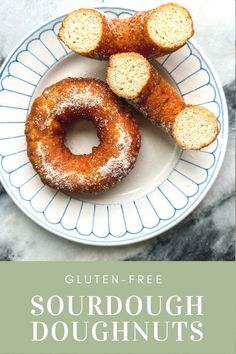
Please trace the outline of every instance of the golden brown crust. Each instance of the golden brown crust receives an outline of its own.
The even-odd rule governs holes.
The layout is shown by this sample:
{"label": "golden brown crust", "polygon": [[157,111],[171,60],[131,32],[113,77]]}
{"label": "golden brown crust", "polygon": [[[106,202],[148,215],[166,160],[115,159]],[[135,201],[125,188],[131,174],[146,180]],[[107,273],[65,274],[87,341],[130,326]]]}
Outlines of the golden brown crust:
{"label": "golden brown crust", "polygon": [[[26,136],[28,156],[34,168],[39,174],[43,183],[54,188],[70,192],[97,192],[105,190],[112,186],[126,176],[135,163],[140,145],[140,136],[137,124],[129,112],[120,102],[105,83],[95,79],[83,79],[67,78],[47,88],[40,97],[36,98],[32,106],[31,111],[27,119],[25,132]],[[67,126],[73,119],[84,119],[91,120],[96,127],[98,136],[100,140],[100,145],[92,148],[92,154],[74,155],[64,144],[64,138]]]}
{"label": "golden brown crust", "polygon": [[186,106],[182,98],[175,89],[160,76],[154,68],[150,66],[150,77],[148,81],[142,91],[139,95],[134,101],[135,106],[139,110],[154,124],[160,127],[170,134],[172,133],[172,126],[176,116]]}
{"label": "golden brown crust", "polygon": [[214,134],[210,140],[208,136],[204,143],[196,142],[194,146],[191,149],[198,150],[211,144],[216,138],[219,132],[217,121],[213,113],[207,110],[207,115],[206,112],[206,108],[198,106],[186,105],[181,95],[152,68],[150,77],[146,85],[136,99],[131,101],[137,109],[141,111],[153,124],[161,128],[173,137],[180,148],[185,149],[190,149],[190,147],[187,143],[183,144],[177,137],[174,129],[177,116],[187,107],[197,107],[198,110],[203,109],[203,115],[212,122]]}
{"label": "golden brown crust", "polygon": [[[149,76],[141,91],[133,99],[122,94],[122,98],[127,99],[154,124],[164,129],[167,133],[171,134],[173,123],[177,115],[185,106],[184,101],[178,92],[158,74],[158,73],[144,57],[143,59],[149,68]],[[106,76],[106,80],[113,92],[120,97],[120,93],[110,79],[109,74],[112,69],[113,56],[111,56],[107,67]],[[134,53],[128,53],[130,57],[132,56],[134,60],[140,54]],[[127,53],[119,53],[118,56],[126,55]]]}
{"label": "golden brown crust", "polygon": [[[171,3],[162,5],[157,8],[152,10],[139,12],[127,19],[114,19],[107,18],[98,11],[94,10],[102,19],[102,32],[101,39],[94,50],[87,52],[79,52],[72,46],[69,48],[80,54],[89,57],[104,60],[108,59],[112,55],[121,52],[137,52],[148,58],[157,57],[173,52],[182,47],[194,33],[193,25],[191,16],[187,10],[178,4]],[[192,30],[190,35],[186,37],[184,41],[178,45],[168,46],[159,45],[152,39],[148,30],[148,21],[156,11],[159,11],[167,5],[172,5],[177,8],[182,9],[187,15],[191,22]],[[66,22],[71,15],[70,13],[63,21],[57,37],[59,37],[68,47],[68,43],[66,40],[61,34]]]}

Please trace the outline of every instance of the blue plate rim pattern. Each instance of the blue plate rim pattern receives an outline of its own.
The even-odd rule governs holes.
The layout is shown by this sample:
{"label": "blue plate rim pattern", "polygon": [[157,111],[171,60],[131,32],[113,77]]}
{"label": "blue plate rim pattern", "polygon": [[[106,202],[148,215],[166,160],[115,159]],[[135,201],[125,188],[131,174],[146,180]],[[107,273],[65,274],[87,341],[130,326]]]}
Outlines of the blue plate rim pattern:
{"label": "blue plate rim pattern", "polygon": [[[177,224],[193,211],[198,204],[204,197],[211,187],[215,180],[222,164],[226,148],[228,128],[227,122],[224,127],[225,131],[221,130],[221,133],[224,138],[224,143],[221,147],[217,145],[215,150],[219,148],[220,150],[218,158],[214,163],[215,164],[212,176],[202,190],[198,197],[190,207],[186,208],[187,205],[182,208],[186,210],[176,218],[170,217],[171,222],[158,229],[155,229],[148,233],[134,237],[134,234],[140,234],[140,232],[132,234],[126,230],[125,236],[132,235],[131,239],[122,240],[123,236],[118,239],[114,236],[113,240],[102,240],[107,237],[98,238],[98,240],[88,240],[83,234],[82,238],[71,235],[55,229],[47,223],[45,223],[27,210],[16,197],[7,184],[0,169],[0,179],[6,190],[13,200],[22,211],[35,222],[46,229],[58,235],[68,239],[82,243],[101,246],[110,245],[128,244],[145,240],[157,235],[169,229]],[[222,114],[225,121],[227,118],[227,107],[223,91],[218,77],[214,68],[201,48],[197,45],[195,41],[191,40],[188,45],[197,51],[201,58],[207,66],[215,82],[221,102]],[[36,33],[38,32],[46,26],[52,24],[56,25],[65,16],[60,16],[44,23],[44,24],[27,36],[13,49],[4,62],[0,71],[0,80],[2,83],[2,76],[6,67],[11,63],[11,59],[20,47]],[[103,12],[109,12],[121,10],[121,14],[130,14],[136,11],[124,8],[110,7],[100,7],[96,9],[107,10]],[[65,50],[65,57],[70,53]],[[166,59],[168,59],[168,55]],[[142,230],[144,229],[144,225]]]}

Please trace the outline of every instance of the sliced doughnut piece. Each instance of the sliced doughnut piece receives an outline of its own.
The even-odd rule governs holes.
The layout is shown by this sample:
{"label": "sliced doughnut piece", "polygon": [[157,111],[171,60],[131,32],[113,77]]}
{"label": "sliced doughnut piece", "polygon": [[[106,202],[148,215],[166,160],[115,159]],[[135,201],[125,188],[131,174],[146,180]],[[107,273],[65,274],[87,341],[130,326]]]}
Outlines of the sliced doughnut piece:
{"label": "sliced doughnut piece", "polygon": [[218,133],[218,125],[214,114],[204,107],[190,105],[186,105],[178,92],[168,83],[159,74],[144,57],[137,53],[122,53],[111,56],[107,69],[107,82],[114,93],[128,100],[138,109],[154,124],[162,128],[173,137],[178,145],[183,149],[197,150],[207,146],[213,142],[216,138]]}
{"label": "sliced doughnut piece", "polygon": [[85,9],[81,8],[72,12],[70,15],[66,17],[62,23],[61,28],[58,35],[61,40],[70,48],[74,51],[82,55],[94,51],[98,47],[102,37],[103,29],[104,16],[99,12],[95,10],[91,9]]}
{"label": "sliced doughnut piece", "polygon": [[193,35],[193,26],[192,19],[188,11],[180,5],[170,3],[162,5],[155,10],[151,12],[147,20],[147,26],[148,34],[155,44],[161,48],[168,50],[173,51],[173,48],[178,48],[184,45],[189,38]]}
{"label": "sliced doughnut piece", "polygon": [[215,139],[218,133],[218,127],[216,119],[213,113],[204,107],[198,106],[193,106],[189,105],[180,112],[176,117],[172,130],[172,134],[175,140],[182,149],[192,149],[197,150],[207,146],[212,143]]}
{"label": "sliced doughnut piece", "polygon": [[151,75],[151,68],[149,63],[147,60],[143,60],[143,56],[139,55],[140,54],[129,52],[131,53],[122,53],[114,55],[110,58],[107,70],[107,81],[111,89],[115,93],[119,96],[129,100],[136,99],[146,86],[148,82]]}
{"label": "sliced doughnut piece", "polygon": [[64,18],[59,31],[58,36],[70,49],[79,54],[98,59],[107,59],[113,54],[121,52],[137,52],[147,57],[151,57],[160,56],[174,51],[183,46],[194,33],[192,19],[188,11],[178,4],[169,3],[160,6],[155,9],[147,11],[139,12],[127,19],[111,19],[107,18],[97,10],[82,8],[74,11]]}

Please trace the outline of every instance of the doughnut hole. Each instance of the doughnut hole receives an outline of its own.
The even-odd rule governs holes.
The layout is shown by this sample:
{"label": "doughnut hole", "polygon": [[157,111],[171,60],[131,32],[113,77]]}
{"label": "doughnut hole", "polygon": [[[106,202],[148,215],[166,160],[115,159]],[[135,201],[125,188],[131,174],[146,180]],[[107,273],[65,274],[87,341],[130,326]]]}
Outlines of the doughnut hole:
{"label": "doughnut hole", "polygon": [[65,135],[65,140],[64,138],[65,145],[74,155],[91,154],[94,146],[99,146],[100,141],[97,135],[97,131],[94,123],[90,120],[80,119],[82,120],[75,120],[70,123],[66,128]]}

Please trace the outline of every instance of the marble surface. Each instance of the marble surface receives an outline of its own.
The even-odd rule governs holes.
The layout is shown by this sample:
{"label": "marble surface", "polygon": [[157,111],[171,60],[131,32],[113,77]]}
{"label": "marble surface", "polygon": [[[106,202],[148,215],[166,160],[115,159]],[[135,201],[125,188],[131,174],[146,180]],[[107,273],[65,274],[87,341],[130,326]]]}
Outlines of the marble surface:
{"label": "marble surface", "polygon": [[[228,103],[230,128],[228,144],[225,159],[220,172],[213,186],[207,195],[197,208],[183,221],[175,227],[160,236],[144,242],[128,246],[109,248],[99,248],[77,244],[57,237],[42,229],[25,216],[11,200],[0,185],[0,208],[1,220],[0,243],[0,260],[5,261],[18,260],[22,261],[33,260],[40,260],[44,261],[57,260],[75,261],[84,260],[178,260],[186,261],[191,260],[203,261],[224,260],[234,260],[235,253],[234,226],[234,198],[235,194],[234,183],[235,138],[234,121],[235,110],[234,79],[234,0],[227,0],[227,7],[223,1],[205,0],[184,0],[178,1],[192,12],[196,30],[195,38],[205,50],[216,68],[222,82]],[[0,64],[20,39],[44,21],[80,6],[88,6],[88,1],[79,0],[39,0],[21,0],[5,0],[0,2]],[[163,1],[145,0],[147,1],[127,0],[124,5],[121,0],[90,0],[89,6],[123,6],[135,9],[151,8],[156,6]],[[24,14],[24,20],[19,21],[19,16]]]}

